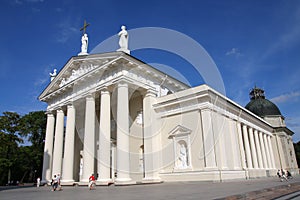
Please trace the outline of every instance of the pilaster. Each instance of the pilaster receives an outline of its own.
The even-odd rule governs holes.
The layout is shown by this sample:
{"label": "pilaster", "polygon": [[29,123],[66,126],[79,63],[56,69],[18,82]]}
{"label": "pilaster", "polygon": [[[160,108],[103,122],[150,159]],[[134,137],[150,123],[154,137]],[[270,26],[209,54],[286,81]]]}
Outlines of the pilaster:
{"label": "pilaster", "polygon": [[217,167],[216,163],[215,146],[215,141],[214,137],[212,121],[211,116],[211,110],[209,109],[205,109],[201,110],[201,112],[202,130],[203,136],[204,149],[205,163],[205,168],[210,169],[216,169]]}
{"label": "pilaster", "polygon": [[152,107],[153,102],[154,104],[155,92],[156,91],[148,90],[144,97],[143,102],[143,120],[144,142],[144,164],[145,176],[143,180],[143,182],[147,183],[149,182],[153,183],[154,182],[161,182],[161,180],[159,176],[158,177],[159,160],[159,156],[157,155],[159,152],[157,137],[158,137],[157,133],[153,130],[157,130],[152,127],[153,125],[154,127],[154,113]]}

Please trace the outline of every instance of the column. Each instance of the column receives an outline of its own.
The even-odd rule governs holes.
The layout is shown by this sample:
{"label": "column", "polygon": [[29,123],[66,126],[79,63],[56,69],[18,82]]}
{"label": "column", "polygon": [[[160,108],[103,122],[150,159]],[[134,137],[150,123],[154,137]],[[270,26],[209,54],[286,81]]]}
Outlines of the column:
{"label": "column", "polygon": [[[267,138],[270,151],[270,156],[271,164],[271,168],[275,169],[275,164],[273,150],[271,142],[271,136],[269,135],[268,134]],[[289,153],[288,151],[287,153]]]}
{"label": "column", "polygon": [[246,159],[248,168],[252,169],[253,167],[251,154],[250,147],[249,143],[250,145],[248,134],[248,130],[246,125],[243,125],[243,131],[244,141],[246,153]]}
{"label": "column", "polygon": [[205,167],[208,168],[215,168],[217,167],[216,164],[215,149],[214,148],[215,144],[214,137],[211,115],[211,110],[209,109],[205,109],[201,110],[202,129],[203,135],[204,150],[205,162]]}
{"label": "column", "polygon": [[64,155],[63,166],[62,183],[72,185],[74,182],[73,171],[74,173],[74,160],[75,130],[75,112],[76,114],[75,107],[72,105],[68,105],[67,108],[67,118],[66,127],[65,142]]}
{"label": "column", "polygon": [[250,126],[249,128],[249,136],[251,149],[251,153],[253,160],[253,166],[256,170],[258,168],[257,155],[257,153],[255,145],[253,133],[253,130]]}
{"label": "column", "polygon": [[101,97],[100,106],[100,116],[99,137],[99,141],[98,164],[98,172],[99,176],[97,182],[100,184],[107,185],[113,181],[110,177],[110,164],[111,162],[110,157],[111,145],[110,147],[111,133],[111,114],[110,97],[110,93],[106,88],[100,92]]}
{"label": "column", "polygon": [[155,133],[157,133],[153,127],[154,125],[155,127],[154,119],[154,115],[153,111],[152,106],[154,102],[155,94],[155,92],[151,90],[148,90],[144,97],[143,102],[143,120],[144,142],[144,164],[145,176],[143,180],[143,182],[159,182],[161,181],[158,175],[159,163],[159,151],[158,147],[159,143],[157,140],[158,135]]}
{"label": "column", "polygon": [[52,175],[57,174],[61,174],[62,160],[63,146],[64,122],[64,113],[62,109],[58,109],[60,110],[57,110],[57,118],[55,132],[54,150],[53,155],[53,162]]}
{"label": "column", "polygon": [[116,180],[117,184],[125,184],[131,181],[130,174],[130,163],[129,140],[129,104],[128,87],[127,83],[119,83],[117,87],[118,94],[117,97],[117,178]]}
{"label": "column", "polygon": [[43,165],[42,178],[42,182],[45,183],[50,182],[52,178],[51,175],[52,169],[53,143],[54,132],[55,118],[54,114],[51,112],[47,112],[47,123],[46,130],[45,143],[44,150]]}
{"label": "column", "polygon": [[245,169],[246,167],[246,163],[245,152],[243,142],[242,136],[241,123],[239,122],[237,122],[237,131],[238,137],[239,147],[241,158],[241,163],[242,169]]}
{"label": "column", "polygon": [[259,139],[258,132],[257,130],[254,130],[254,137],[257,151],[258,163],[259,168],[263,168],[262,153],[261,151]]}
{"label": "column", "polygon": [[265,148],[263,138],[263,133],[261,132],[259,132],[260,145],[261,147],[262,153],[263,167],[266,168],[267,168],[267,160]]}
{"label": "column", "polygon": [[89,177],[94,173],[94,169],[95,149],[95,99],[94,95],[90,94],[90,95],[86,97],[86,101],[85,120],[84,134],[83,149],[83,169],[82,180],[79,181],[84,184],[89,182],[88,181]]}
{"label": "column", "polygon": [[270,168],[271,168],[271,164],[270,153],[268,144],[267,139],[267,134],[264,134],[263,139],[264,137],[264,142],[266,151],[267,163],[268,163],[267,167]]}
{"label": "column", "polygon": [[239,147],[239,143],[237,134],[236,123],[238,123],[231,119],[227,119],[229,120],[229,124],[231,128],[229,129],[231,130],[230,133],[231,137],[229,137],[229,138],[231,145],[233,158],[231,158],[233,162],[233,165],[234,169],[239,169],[241,168],[240,161]]}

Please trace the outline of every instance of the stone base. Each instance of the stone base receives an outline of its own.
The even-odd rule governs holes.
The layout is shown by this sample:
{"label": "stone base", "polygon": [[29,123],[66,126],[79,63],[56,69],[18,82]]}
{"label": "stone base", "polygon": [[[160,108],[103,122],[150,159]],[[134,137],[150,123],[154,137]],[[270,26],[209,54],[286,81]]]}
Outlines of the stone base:
{"label": "stone base", "polygon": [[113,180],[111,179],[100,179],[96,181],[96,185],[99,186],[97,185],[102,186],[107,186],[113,183]]}
{"label": "stone base", "polygon": [[51,185],[51,181],[43,180],[42,179],[40,185]]}
{"label": "stone base", "polygon": [[61,185],[66,186],[73,186],[75,183],[75,181],[73,180],[61,180]]}
{"label": "stone base", "polygon": [[142,181],[143,184],[149,184],[160,183],[164,182],[160,179],[162,178],[157,177],[159,178],[144,178]]}
{"label": "stone base", "polygon": [[220,170],[222,171],[216,170],[208,170],[206,169],[202,171],[190,171],[174,172],[170,172],[160,173],[160,177],[166,182],[188,181],[206,181],[221,182],[236,179],[246,179],[246,175],[245,171],[241,170]]}
{"label": "stone base", "polygon": [[136,181],[131,180],[133,179],[127,178],[117,178],[114,183],[117,187],[118,186],[133,185],[136,184]]}
{"label": "stone base", "polygon": [[88,53],[84,52],[80,52],[78,55],[78,56],[89,55]]}
{"label": "stone base", "polygon": [[77,185],[82,186],[88,186],[89,182],[84,180],[77,183],[79,184]]}
{"label": "stone base", "polygon": [[121,51],[125,53],[130,54],[130,50],[126,49],[123,49],[121,48],[116,51]]}

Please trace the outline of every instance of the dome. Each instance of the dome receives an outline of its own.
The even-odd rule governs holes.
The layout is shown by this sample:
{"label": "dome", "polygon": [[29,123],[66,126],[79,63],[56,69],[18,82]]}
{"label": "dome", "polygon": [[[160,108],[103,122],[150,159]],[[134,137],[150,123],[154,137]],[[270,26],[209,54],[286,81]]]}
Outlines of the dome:
{"label": "dome", "polygon": [[266,99],[265,100],[264,90],[263,90],[256,87],[250,92],[250,97],[251,101],[245,106],[245,108],[257,115],[261,117],[268,116],[280,115],[281,117],[281,113],[279,109],[275,104],[270,101]]}

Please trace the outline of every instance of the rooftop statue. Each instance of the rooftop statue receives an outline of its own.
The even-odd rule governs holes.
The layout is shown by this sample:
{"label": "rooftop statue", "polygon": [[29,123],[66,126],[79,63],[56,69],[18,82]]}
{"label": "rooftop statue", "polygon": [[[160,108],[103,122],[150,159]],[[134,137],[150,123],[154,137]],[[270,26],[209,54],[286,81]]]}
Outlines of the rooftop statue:
{"label": "rooftop statue", "polygon": [[49,73],[51,80],[52,81],[57,75],[57,69],[54,69],[53,73]]}
{"label": "rooftop statue", "polygon": [[128,31],[127,33],[126,28],[123,24],[123,26],[121,26],[121,30],[118,34],[119,38],[119,44],[120,48],[116,51],[122,51],[128,54],[130,54],[130,51],[128,49]]}
{"label": "rooftop statue", "polygon": [[83,34],[81,38],[81,44],[82,42],[81,48],[81,52],[77,55],[88,55],[87,51],[88,47],[88,36],[86,32],[87,25],[88,26],[90,25],[84,21],[84,26],[79,30],[84,32],[83,33]]}

